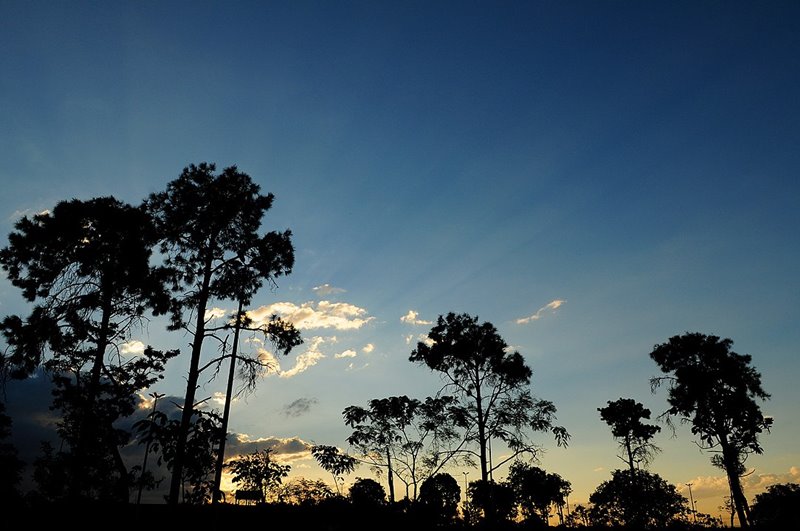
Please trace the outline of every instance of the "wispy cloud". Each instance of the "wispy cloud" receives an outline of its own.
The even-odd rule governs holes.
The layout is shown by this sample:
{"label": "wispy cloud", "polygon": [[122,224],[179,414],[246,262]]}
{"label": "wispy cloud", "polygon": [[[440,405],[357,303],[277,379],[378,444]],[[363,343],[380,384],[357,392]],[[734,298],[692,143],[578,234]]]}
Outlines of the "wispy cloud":
{"label": "wispy cloud", "polygon": [[205,321],[212,319],[224,317],[228,312],[224,309],[216,307],[212,307],[214,308],[207,309],[205,313]]}
{"label": "wispy cloud", "polygon": [[145,348],[145,344],[141,341],[137,340],[132,340],[122,344],[120,347],[120,352],[123,354],[140,355],[144,352]]}
{"label": "wispy cloud", "polygon": [[341,288],[335,287],[326,283],[311,289],[319,297],[325,297],[333,295],[341,294],[346,292],[346,290]]}
{"label": "wispy cloud", "polygon": [[338,359],[347,358],[353,358],[357,356],[357,354],[355,350],[349,349],[335,355],[334,358]]}
{"label": "wispy cloud", "polygon": [[547,313],[551,313],[556,310],[566,302],[566,300],[557,299],[550,302],[544,306],[540,308],[533,314],[527,317],[517,319],[516,322],[518,324],[526,324],[540,319]]}
{"label": "wispy cloud", "polygon": [[431,325],[433,321],[418,319],[419,313],[413,310],[409,310],[407,314],[406,314],[400,318],[401,322],[413,325]]}
{"label": "wispy cloud", "polygon": [[318,398],[300,398],[290,403],[283,406],[282,411],[283,415],[288,418],[294,418],[299,417],[309,412],[312,406],[318,403]]}
{"label": "wispy cloud", "polygon": [[363,350],[361,351],[368,354],[372,352],[373,352],[374,348],[375,348],[373,344],[372,343],[368,343],[368,344],[364,346],[361,350]]}
{"label": "wispy cloud", "polygon": [[330,340],[320,336],[316,336],[307,341],[308,347],[306,351],[296,357],[292,368],[287,370],[283,370],[278,359],[270,352],[264,349],[259,350],[259,357],[262,362],[268,363],[275,368],[273,374],[277,374],[280,378],[291,378],[305,371],[314,366],[322,359],[327,356],[320,351],[320,346]]}
{"label": "wispy cloud", "polygon": [[405,340],[406,344],[411,344],[415,340],[424,344],[428,346],[432,346],[435,342],[426,334],[420,334],[415,337],[413,334],[405,336]]}
{"label": "wispy cloud", "polygon": [[299,329],[333,328],[339,330],[354,330],[360,328],[374,319],[374,317],[367,316],[367,310],[348,303],[340,303],[324,300],[317,302],[309,301],[299,305],[289,302],[280,302],[258,308],[247,313],[256,325],[268,322],[272,316],[276,315],[289,322]]}

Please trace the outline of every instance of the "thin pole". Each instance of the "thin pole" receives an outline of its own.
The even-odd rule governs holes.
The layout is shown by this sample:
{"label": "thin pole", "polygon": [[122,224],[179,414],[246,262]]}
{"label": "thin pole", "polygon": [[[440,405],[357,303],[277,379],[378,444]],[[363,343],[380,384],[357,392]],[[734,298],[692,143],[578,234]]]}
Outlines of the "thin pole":
{"label": "thin pole", "polygon": [[693,484],[691,483],[686,483],[686,484],[689,489],[690,499],[691,509],[692,507],[693,520],[696,524],[696,511],[691,488]]}

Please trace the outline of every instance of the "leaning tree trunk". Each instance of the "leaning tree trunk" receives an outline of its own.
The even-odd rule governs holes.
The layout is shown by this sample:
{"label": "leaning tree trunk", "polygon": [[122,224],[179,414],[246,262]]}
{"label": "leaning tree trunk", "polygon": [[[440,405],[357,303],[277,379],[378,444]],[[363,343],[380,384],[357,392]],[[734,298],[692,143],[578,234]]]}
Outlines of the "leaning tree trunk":
{"label": "leaning tree trunk", "polygon": [[728,478],[733,504],[737,513],[741,527],[745,528],[749,527],[749,508],[742,488],[738,470],[738,456],[733,448],[725,440],[721,444],[723,456],[723,461]]}
{"label": "leaning tree trunk", "polygon": [[187,385],[176,446],[168,500],[169,504],[174,505],[178,503],[181,492],[187,438],[190,429],[194,406],[197,384],[199,377],[199,365],[202,346],[205,334],[205,314],[209,296],[209,290],[211,275],[211,259],[207,258],[204,267],[204,274],[197,307],[196,324],[193,339],[189,373],[187,379]]}
{"label": "leaning tree trunk", "polygon": [[241,319],[243,304],[240,298],[238,305],[230,362],[225,401],[220,432],[220,439],[215,470],[214,487],[212,494],[212,503],[216,505],[221,495],[221,477],[224,464],[224,458],[231,403],[232,399],[239,338],[241,326]]}

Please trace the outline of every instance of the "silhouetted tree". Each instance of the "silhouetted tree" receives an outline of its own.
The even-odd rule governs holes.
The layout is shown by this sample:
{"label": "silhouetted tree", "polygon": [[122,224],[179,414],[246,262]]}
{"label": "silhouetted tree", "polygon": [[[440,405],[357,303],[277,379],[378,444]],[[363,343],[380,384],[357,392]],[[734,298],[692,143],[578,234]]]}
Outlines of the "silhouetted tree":
{"label": "silhouetted tree", "polygon": [[455,519],[460,499],[460,488],[456,479],[448,473],[440,473],[429,477],[422,482],[420,489],[418,501],[429,521],[439,524],[445,524]]}
{"label": "silhouetted tree", "polygon": [[337,496],[323,480],[312,480],[300,477],[287,482],[282,487],[278,495],[278,500],[285,503],[300,505],[316,505],[335,496]]}
{"label": "silhouetted tree", "polygon": [[558,474],[546,472],[542,469],[519,461],[512,464],[509,470],[507,482],[513,489],[516,497],[516,501],[520,508],[523,515],[527,520],[537,519],[547,526],[549,522],[549,510],[551,505],[556,507],[559,520],[563,525],[563,508],[566,503],[566,499],[572,490],[570,482],[564,479]]}
{"label": "silhouetted tree", "polygon": [[[570,434],[562,427],[553,425],[556,409],[552,402],[533,398],[528,388],[532,372],[518,352],[507,352],[508,346],[491,323],[478,323],[477,317],[450,313],[446,316],[440,316],[428,335],[431,344],[420,342],[410,356],[410,361],[424,365],[441,374],[445,383],[444,390],[452,393],[460,402],[458,408],[453,409],[457,423],[464,429],[463,438],[465,442],[478,444],[478,452],[470,451],[479,459],[482,481],[488,481],[491,472],[511,460],[523,454],[535,455],[539,448],[531,442],[530,432],[552,431],[559,445],[566,446]],[[510,450],[508,456],[496,463],[489,463],[488,447],[491,439],[503,440]]]}
{"label": "silhouetted tree", "polygon": [[744,463],[750,453],[763,453],[757,437],[771,426],[772,419],[764,416],[756,400],[770,397],[762,388],[760,374],[750,365],[751,355],[741,355],[731,350],[732,340],[696,333],[688,333],[681,336],[674,336],[666,343],[655,346],[650,356],[667,376],[651,378],[651,384],[654,390],[663,383],[669,384],[668,401],[670,408],[663,414],[669,418],[675,416],[690,424],[692,433],[699,437],[701,447],[715,452],[711,462],[726,471],[733,500],[742,528],[749,525],[749,509],[742,488],[740,478],[745,471]]}
{"label": "silhouetted tree", "polygon": [[674,485],[669,484],[659,476],[639,469],[633,471],[629,470],[616,470],[612,472],[612,479],[604,482],[591,494],[590,501],[593,505],[590,512],[593,523],[597,525],[617,526],[622,525],[640,529],[664,528],[688,511],[688,501],[678,493]]}
{"label": "silhouetted tree", "polygon": [[[181,469],[180,493],[184,502],[192,504],[202,504],[212,500],[213,476],[221,428],[219,415],[214,412],[195,409],[185,443],[186,462]],[[180,420],[169,418],[163,411],[154,411],[146,418],[134,424],[134,430],[138,433],[139,444],[148,445],[157,456],[157,464],[165,463],[174,474],[178,442],[180,435]]]}
{"label": "silhouetted tree", "polygon": [[169,496],[170,503],[177,503],[183,468],[186,463],[186,442],[195,405],[203,343],[209,334],[207,308],[211,300],[246,300],[259,289],[264,281],[273,282],[276,277],[290,273],[294,257],[290,231],[258,234],[264,214],[272,206],[273,194],[261,195],[259,186],[247,175],[230,166],[215,176],[215,164],[202,163],[185,168],[179,178],[169,183],[165,192],[151,195],[146,204],[156,221],[161,239],[161,251],[164,257],[164,272],[172,282],[173,298],[171,328],[187,330],[191,335],[191,353],[186,392],[177,443]]}
{"label": "silhouetted tree", "polygon": [[565,525],[568,527],[587,527],[592,524],[590,512],[585,505],[576,505],[570,512],[565,519]]}
{"label": "silhouetted tree", "polygon": [[628,398],[621,398],[614,401],[608,401],[607,406],[603,408],[598,408],[602,420],[611,427],[612,435],[620,441],[620,447],[625,451],[625,456],[619,456],[628,466],[632,472],[640,463],[646,467],[659,450],[650,440],[660,431],[660,427],[643,423],[641,419],[649,419],[651,412],[640,403]]}
{"label": "silhouetted tree", "polygon": [[291,469],[291,465],[282,465],[274,461],[272,457],[273,450],[269,448],[239,457],[228,462],[226,466],[230,468],[233,475],[233,482],[241,485],[247,490],[259,490],[263,495],[262,500],[266,500],[273,493],[277,495],[278,490],[284,477],[286,477]]}
{"label": "silhouetted tree", "polygon": [[800,529],[800,513],[798,509],[800,505],[800,484],[786,483],[767,486],[767,491],[756,495],[751,513],[752,523],[764,529]]}
{"label": "silhouetted tree", "polygon": [[42,365],[55,382],[55,405],[64,415],[58,431],[70,447],[70,453],[60,452],[69,462],[69,489],[71,496],[94,496],[87,478],[92,475],[105,478],[116,477],[118,499],[128,500],[128,472],[119,454],[119,446],[126,443],[126,435],[111,425],[118,419],[134,412],[135,392],[145,388],[160,378],[165,362],[177,352],[163,353],[148,347],[141,356],[131,355],[120,349],[148,308],[163,310],[163,291],[148,262],[156,232],[145,210],[121,203],[110,196],[83,201],[77,200],[60,202],[52,210],[19,220],[9,238],[9,245],[0,251],[0,263],[13,284],[21,289],[24,297],[35,305],[28,317],[11,316],[3,319],[2,330],[8,344],[7,359],[12,377],[25,378]]}
{"label": "silhouetted tree", "polygon": [[404,396],[370,400],[368,408],[349,406],[343,412],[345,423],[353,429],[353,433],[347,438],[347,442],[356,450],[361,457],[379,470],[386,469],[389,483],[390,501],[395,501],[393,478],[397,477],[406,487],[406,496],[416,500],[419,483],[439,472],[455,454],[450,447],[458,435],[453,422],[454,398],[447,396],[433,398],[429,397],[422,401]]}
{"label": "silhouetted tree", "polygon": [[341,494],[339,486],[339,482],[343,480],[343,475],[348,474],[353,472],[358,463],[357,459],[343,453],[336,446],[316,445],[311,448],[312,455],[321,467],[332,475],[337,493]]}
{"label": "silhouetted tree", "polygon": [[469,484],[468,493],[471,507],[480,511],[484,521],[490,525],[495,525],[508,520],[512,517],[516,502],[514,490],[510,485],[504,482],[499,483],[492,481],[477,480]]}
{"label": "silhouetted tree", "polygon": [[367,478],[357,478],[349,490],[349,496],[353,504],[364,507],[376,507],[384,504],[386,500],[386,494],[382,485],[374,480]]}

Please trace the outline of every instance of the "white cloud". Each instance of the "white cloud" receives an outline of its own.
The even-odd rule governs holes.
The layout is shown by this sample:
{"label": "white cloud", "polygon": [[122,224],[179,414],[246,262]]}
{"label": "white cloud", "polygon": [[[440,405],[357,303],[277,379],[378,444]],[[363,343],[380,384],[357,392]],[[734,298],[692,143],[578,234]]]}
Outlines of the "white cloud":
{"label": "white cloud", "polygon": [[[218,391],[219,392],[214,392],[211,398],[212,402],[219,406],[224,406],[226,399],[226,394]],[[232,399],[232,403],[238,402],[238,398],[234,397]]]}
{"label": "white cloud", "polygon": [[323,297],[340,294],[346,292],[344,289],[332,286],[326,283],[315,287],[311,289],[318,297]]}
{"label": "white cloud", "polygon": [[138,340],[132,340],[122,344],[120,348],[121,353],[124,354],[140,355],[144,352],[145,348],[145,344]]}
{"label": "white cloud", "polygon": [[405,335],[405,340],[406,344],[410,344],[414,341],[421,342],[430,347],[435,343],[427,334],[420,334],[416,336],[411,334],[406,336]]}
{"label": "white cloud", "polygon": [[284,438],[274,437],[265,437],[253,439],[247,434],[235,434],[233,438],[229,438],[227,453],[231,459],[243,455],[266,449],[273,449],[273,455],[277,461],[285,463],[310,458],[312,444],[303,440],[298,437]]}
{"label": "white cloud", "polygon": [[[678,491],[688,497],[688,483],[692,483],[692,493],[695,499],[722,497],[728,496],[730,491],[726,476],[698,476],[678,485]],[[800,467],[793,466],[784,474],[767,473],[759,474],[751,473],[742,477],[742,486],[749,496],[753,496],[766,490],[768,486],[781,483],[800,483]]]}
{"label": "white cloud", "polygon": [[374,319],[374,317],[367,317],[367,310],[348,303],[339,303],[324,300],[317,302],[309,301],[299,305],[289,302],[280,302],[258,308],[247,313],[256,325],[267,323],[272,316],[276,315],[292,324],[299,329],[333,328],[339,330],[354,330],[360,328]]}
{"label": "white cloud", "polygon": [[517,319],[516,322],[518,324],[525,324],[541,319],[545,313],[549,311],[552,312],[556,310],[566,302],[566,300],[557,299],[550,302],[536,311],[535,313],[527,317]]}
{"label": "white cloud", "polygon": [[356,351],[349,349],[334,356],[336,359],[349,358],[353,358],[357,356],[357,355]]}
{"label": "white cloud", "polygon": [[418,318],[419,313],[413,310],[409,310],[409,312],[405,315],[400,318],[401,322],[413,325],[431,325],[433,321],[423,320]]}
{"label": "white cloud", "polygon": [[228,313],[226,310],[216,307],[206,310],[205,315],[205,320],[208,321],[208,320],[223,317]]}
{"label": "white cloud", "polygon": [[292,368],[287,370],[283,370],[278,359],[270,352],[264,349],[259,349],[259,357],[262,362],[269,363],[274,369],[273,373],[282,378],[290,378],[304,372],[315,365],[327,356],[320,351],[320,345],[330,341],[324,337],[316,336],[310,339],[308,349],[303,353],[296,357]]}
{"label": "white cloud", "polygon": [[375,348],[373,344],[371,343],[366,344],[361,350],[365,353],[369,353],[373,352],[374,348]]}

